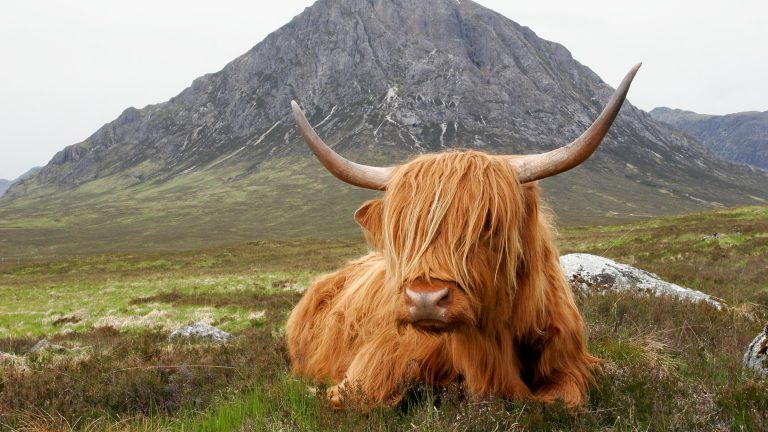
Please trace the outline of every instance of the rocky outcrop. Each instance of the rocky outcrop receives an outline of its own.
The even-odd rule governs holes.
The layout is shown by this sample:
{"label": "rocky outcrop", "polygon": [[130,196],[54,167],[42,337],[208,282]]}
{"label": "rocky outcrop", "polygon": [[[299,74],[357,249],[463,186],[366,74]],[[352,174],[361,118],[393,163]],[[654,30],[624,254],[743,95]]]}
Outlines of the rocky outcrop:
{"label": "rocky outcrop", "polygon": [[655,274],[599,256],[581,253],[567,254],[559,258],[566,276],[573,286],[582,290],[608,290],[630,292],[641,294],[651,294],[659,296],[671,296],[696,302],[704,301],[719,309],[725,306],[724,301],[699,291],[686,288],[664,281]]}
{"label": "rocky outcrop", "polygon": [[169,342],[178,341],[184,339],[189,339],[201,341],[220,343],[226,342],[230,339],[231,335],[228,333],[208,324],[200,322],[195,324],[183,327],[176,330],[171,333],[168,338]]}
{"label": "rocky outcrop", "polygon": [[768,325],[766,325],[762,332],[756,336],[754,340],[750,344],[743,358],[743,363],[744,367],[755,371],[767,377],[768,377]]}
{"label": "rocky outcrop", "polygon": [[661,107],[653,109],[650,113],[652,117],[682,130],[694,137],[704,144],[716,155],[724,159],[751,165],[759,168],[768,169],[768,111],[762,112],[743,112],[719,116],[698,114],[694,112]]}
{"label": "rocky outcrop", "polygon": [[20,176],[13,180],[0,179],[0,197],[2,197],[7,190],[16,182],[26,179],[34,175],[43,168],[40,167],[34,167],[29,170]]}
{"label": "rocky outcrop", "polygon": [[29,352],[35,354],[43,352],[50,352],[59,354],[63,354],[69,351],[66,347],[52,343],[46,339],[41,339],[43,340],[38,341],[35,345],[30,348]]}
{"label": "rocky outcrop", "polygon": [[7,189],[11,186],[12,182],[11,180],[1,179],[0,180],[0,197],[4,194]]}

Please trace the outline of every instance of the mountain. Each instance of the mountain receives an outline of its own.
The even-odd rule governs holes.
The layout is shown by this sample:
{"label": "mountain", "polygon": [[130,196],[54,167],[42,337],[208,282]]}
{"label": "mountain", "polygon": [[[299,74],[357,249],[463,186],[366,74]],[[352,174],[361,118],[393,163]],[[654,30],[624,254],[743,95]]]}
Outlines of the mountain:
{"label": "mountain", "polygon": [[12,180],[0,179],[0,195],[1,197],[10,186],[13,182]]}
{"label": "mountain", "polygon": [[[541,39],[533,31],[471,1],[441,0],[320,0],[218,72],[200,77],[170,101],[140,109],[130,108],[84,141],[61,150],[39,173],[14,185],[0,201],[0,236],[19,253],[49,254],[84,250],[178,248],[259,238],[359,236],[351,215],[356,207],[375,193],[339,183],[315,161],[299,136],[290,114],[290,100],[297,99],[323,138],[345,156],[369,165],[401,162],[414,154],[457,147],[481,149],[493,153],[529,153],[549,150],[573,140],[596,118],[613,89],[587,67],[577,62],[563,45]],[[630,219],[717,206],[764,202],[768,195],[768,174],[717,159],[697,141],[626,103],[600,150],[581,167],[542,182],[547,197],[563,223],[582,224]],[[0,254],[11,252],[0,243]],[[622,77],[607,77],[616,85]]]}
{"label": "mountain", "polygon": [[43,169],[43,167],[36,166],[31,168],[21,175],[17,177],[14,181],[14,182],[22,180],[29,178],[33,176]]}
{"label": "mountain", "polygon": [[13,180],[0,179],[0,198],[4,194],[7,189],[9,189],[12,184],[18,181],[29,177],[33,175],[43,168],[41,167],[34,167],[20,176]]}
{"label": "mountain", "polygon": [[720,116],[699,114],[689,111],[660,107],[653,109],[650,113],[653,118],[671,125],[684,131],[706,145],[716,155],[724,159],[747,164],[768,170],[768,111],[762,112],[753,111],[736,113]]}

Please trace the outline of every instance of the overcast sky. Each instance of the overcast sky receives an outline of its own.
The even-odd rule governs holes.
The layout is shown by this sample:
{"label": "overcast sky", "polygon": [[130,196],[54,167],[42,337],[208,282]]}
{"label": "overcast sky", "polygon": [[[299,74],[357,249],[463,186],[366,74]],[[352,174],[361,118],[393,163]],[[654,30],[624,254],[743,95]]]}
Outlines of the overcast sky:
{"label": "overcast sky", "polygon": [[[46,164],[60,148],[82,141],[129,106],[139,107],[168,100],[189,85],[195,77],[219,70],[311,4],[312,0],[249,1],[145,0],[118,1],[110,0],[1,0],[0,13],[0,178],[13,179],[33,166]],[[709,1],[701,0],[530,0],[478,0],[482,4],[535,31],[541,37],[564,44],[576,58],[614,87],[636,61],[645,63],[630,90],[629,100],[645,111],[662,105],[712,114],[768,109],[768,0]]]}

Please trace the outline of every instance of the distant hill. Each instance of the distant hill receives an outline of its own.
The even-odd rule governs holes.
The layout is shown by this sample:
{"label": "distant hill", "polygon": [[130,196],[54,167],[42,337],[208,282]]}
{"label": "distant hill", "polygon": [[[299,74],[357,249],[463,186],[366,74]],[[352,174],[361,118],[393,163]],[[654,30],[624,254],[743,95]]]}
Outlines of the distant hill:
{"label": "distant hill", "polygon": [[10,186],[13,182],[12,180],[0,179],[0,195],[1,197]]}
{"label": "distant hill", "polygon": [[15,182],[29,177],[35,174],[43,168],[41,167],[34,167],[15,179],[13,180],[0,179],[0,197],[2,197],[6,190],[10,188],[11,185]]}
{"label": "distant hill", "polygon": [[33,176],[43,169],[43,167],[33,167],[15,179],[14,181],[18,181],[26,179]]}
{"label": "distant hill", "polygon": [[[352,214],[355,208],[375,193],[343,184],[328,174],[312,156],[298,134],[290,113],[290,100],[297,99],[320,134],[341,154],[363,163],[386,164],[402,161],[416,154],[460,147],[499,153],[523,154],[550,150],[574,139],[593,122],[614,90],[586,66],[576,61],[564,46],[539,38],[532,30],[469,0],[320,0],[220,71],[197,78],[191,86],[166,102],[139,109],[130,108],[82,142],[62,149],[39,173],[13,185],[0,202],[0,237],[17,246],[31,238],[40,243],[33,253],[51,252],[54,243],[66,243],[76,250],[176,248],[263,238],[359,236]],[[600,150],[581,167],[542,182],[546,197],[564,224],[594,224],[723,206],[761,203],[768,199],[768,174],[716,158],[698,142],[626,102]],[[623,76],[605,77],[616,86]],[[643,80],[642,68],[635,81]]]}
{"label": "distant hill", "polygon": [[768,111],[762,112],[753,111],[730,114],[721,116],[700,114],[689,111],[660,107],[654,109],[650,112],[651,116],[660,121],[667,123],[684,131],[702,142],[716,155],[724,159],[747,164],[768,170]]}

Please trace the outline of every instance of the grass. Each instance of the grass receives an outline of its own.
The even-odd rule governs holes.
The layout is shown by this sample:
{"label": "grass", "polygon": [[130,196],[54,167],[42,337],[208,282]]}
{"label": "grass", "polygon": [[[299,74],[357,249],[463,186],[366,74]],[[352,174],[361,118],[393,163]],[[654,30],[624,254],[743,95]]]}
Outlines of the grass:
{"label": "grass", "polygon": [[[669,280],[725,299],[731,307],[721,311],[668,298],[651,298],[611,292],[596,296],[579,295],[577,300],[590,330],[590,352],[606,360],[586,406],[576,411],[523,401],[475,400],[456,386],[443,389],[413,388],[401,406],[362,412],[352,409],[337,412],[290,375],[283,339],[286,316],[311,279],[366,251],[360,240],[305,240],[263,241],[185,251],[129,253],[24,260],[0,263],[0,430],[174,430],[183,431],[254,430],[578,430],[638,431],[643,430],[765,430],[768,426],[768,396],[763,379],[741,369],[741,355],[768,318],[768,207],[750,207],[655,219],[631,224],[566,228],[561,232],[560,251],[598,253],[654,272]],[[234,333],[234,341],[221,345],[186,342],[169,344],[166,339],[172,328],[201,319]],[[69,350],[63,353],[49,351],[30,353],[30,348],[43,337]]]}
{"label": "grass", "polygon": [[284,158],[241,178],[246,167],[228,167],[215,170],[195,172],[163,182],[145,182],[128,186],[121,175],[104,177],[77,188],[13,200],[3,199],[0,203],[0,257],[6,261],[133,251],[141,253],[174,250],[186,250],[205,245],[219,245],[236,243],[249,239],[285,239],[291,232],[291,237],[355,238],[357,233],[352,215],[356,207],[374,193],[357,188],[344,188],[319,165],[306,159]]}
{"label": "grass", "polygon": [[[271,158],[268,163],[224,164],[174,177],[139,182],[124,173],[106,175],[74,188],[46,186],[34,190],[30,195],[13,199],[7,196],[0,199],[0,260],[12,261],[131,251],[139,253],[188,250],[205,245],[226,245],[254,239],[322,238],[331,239],[355,239],[359,231],[352,218],[354,210],[363,202],[378,193],[344,185],[331,175],[302,147],[302,153]],[[562,217],[562,224],[619,223],[649,219],[660,215],[693,211],[725,205],[740,205],[765,202],[761,197],[751,198],[727,182],[715,184],[699,177],[692,186],[692,177],[675,179],[689,185],[684,187],[660,189],[669,179],[658,178],[650,185],[628,172],[585,168],[541,181],[545,195]],[[390,162],[404,160],[411,156],[382,148],[383,155],[360,154],[359,162],[377,163],[376,158]],[[699,201],[687,197],[691,186],[702,194]],[[640,167],[640,171],[656,172],[659,167]],[[597,162],[587,161],[587,165],[608,166]]]}

